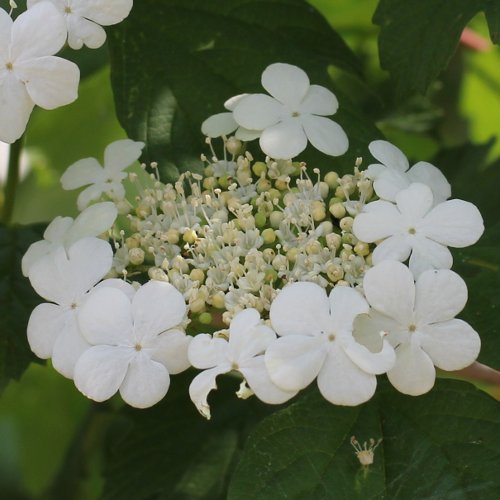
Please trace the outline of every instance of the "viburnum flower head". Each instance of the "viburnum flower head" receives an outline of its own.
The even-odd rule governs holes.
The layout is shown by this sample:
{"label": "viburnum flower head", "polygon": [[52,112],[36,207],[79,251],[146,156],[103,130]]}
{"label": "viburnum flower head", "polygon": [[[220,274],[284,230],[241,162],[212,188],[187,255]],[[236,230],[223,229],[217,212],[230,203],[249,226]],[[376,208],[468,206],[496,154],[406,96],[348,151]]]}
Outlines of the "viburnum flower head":
{"label": "viburnum flower head", "polygon": [[86,299],[88,291],[94,287],[111,269],[113,253],[108,242],[92,237],[88,237],[78,241],[66,249],[60,246],[32,264],[29,271],[29,279],[36,292],[51,303],[42,303],[33,310],[29,320],[27,330],[30,347],[37,356],[43,359],[52,358],[53,367],[67,378],[72,378],[75,364],[82,353],[90,346],[81,335],[77,323],[76,314]]}
{"label": "viburnum flower head", "polygon": [[280,389],[270,379],[265,366],[263,355],[268,346],[276,340],[276,334],[272,329],[264,325],[257,310],[250,308],[240,312],[232,319],[229,330],[229,340],[214,335],[202,334],[195,336],[189,347],[188,354],[189,360],[193,367],[205,369],[193,379],[189,389],[190,396],[193,402],[202,415],[209,419],[210,413],[207,397],[211,390],[216,389],[216,377],[221,374],[237,371],[243,375],[250,388],[260,400],[270,404],[280,404],[293,397],[297,391],[289,391]]}
{"label": "viburnum flower head", "polygon": [[463,279],[451,270],[429,270],[422,273],[415,282],[410,270],[403,264],[393,261],[385,261],[368,270],[364,278],[363,285],[366,298],[372,308],[368,317],[363,317],[356,323],[355,336],[361,341],[367,337],[373,337],[373,332],[382,329],[388,333],[387,339],[394,347],[396,354],[396,364],[387,374],[392,385],[401,392],[411,395],[418,395],[426,393],[433,387],[435,379],[435,366],[447,371],[465,368],[474,362],[480,351],[480,338],[469,324],[455,317],[465,306],[467,299],[467,289]]}
{"label": "viburnum flower head", "polygon": [[31,113],[35,105],[50,110],[71,103],[77,98],[80,72],[76,64],[61,58],[53,56],[65,45],[66,31],[63,17],[51,3],[44,1],[23,13],[14,21],[4,10],[0,8],[0,141],[14,143],[24,133]]}
{"label": "viburnum flower head", "polygon": [[78,321],[83,335],[91,346],[80,358],[76,364],[74,380],[77,388],[89,398],[99,402],[109,399],[118,391],[125,402],[134,407],[143,408],[154,405],[164,397],[170,385],[170,374],[180,373],[189,367],[187,351],[191,337],[187,336],[179,325],[185,320],[186,306],[182,294],[170,284],[157,281],[150,281],[138,289],[132,299],[120,290],[109,288],[101,288],[93,291],[79,312]]}
{"label": "viburnum flower head", "polygon": [[260,94],[251,94],[239,99],[233,111],[233,118],[239,126],[252,131],[262,131],[260,135],[260,146],[263,152],[274,159],[290,159],[295,157],[305,149],[308,141],[317,149],[326,154],[336,156],[344,154],[348,147],[348,139],[344,131],[338,124],[326,117],[335,113],[338,108],[338,101],[331,91],[319,85],[311,85],[307,74],[297,66],[281,63],[275,63],[267,67],[262,74],[262,86],[272,95]]}
{"label": "viburnum flower head", "polygon": [[377,140],[371,142],[368,147],[371,153],[381,163],[377,164],[370,164],[365,172],[366,176],[374,181],[374,192],[382,199],[395,202],[398,192],[409,187],[411,183],[421,183],[427,185],[432,191],[435,205],[443,202],[451,196],[451,187],[447,180],[440,170],[432,164],[421,161],[409,168],[409,162],[405,155],[395,146],[387,141]]}
{"label": "viburnum flower head", "polygon": [[92,201],[100,198],[104,193],[114,200],[120,200],[124,198],[126,192],[121,182],[128,176],[124,170],[137,160],[141,155],[142,150],[145,144],[141,142],[125,139],[116,141],[107,146],[104,153],[104,167],[94,158],[81,159],[68,167],[61,177],[61,182],[63,189],[70,190],[88,186],[79,194],[77,202],[78,207],[81,211]]}
{"label": "viburnum flower head", "polygon": [[[328,297],[323,288],[316,284],[307,282],[297,282],[286,286],[278,294],[271,305],[270,314],[272,326],[281,337],[269,346],[265,354],[265,360],[271,380],[283,390],[297,391],[306,387],[316,378],[320,392],[331,403],[349,406],[361,404],[371,398],[376,388],[376,374],[381,374],[392,368],[395,360],[394,350],[384,339],[381,348],[378,352],[372,352],[366,347],[355,340],[352,335],[353,322],[357,315],[369,312],[369,305],[359,292],[347,286],[335,286]],[[374,335],[380,340],[379,332]]]}
{"label": "viburnum flower head", "polygon": [[44,233],[44,239],[36,242],[32,244],[22,258],[22,271],[24,276],[28,276],[32,265],[42,257],[56,250],[62,246],[67,250],[75,243],[79,240],[91,236],[99,236],[110,228],[113,224],[117,216],[117,210],[115,205],[111,202],[103,202],[91,206],[84,210],[74,219],[70,217],[56,217],[47,227]]}
{"label": "viburnum flower head", "polygon": [[[104,30],[101,26],[107,26],[116,24],[120,22],[128,16],[133,6],[133,0],[48,0],[54,4],[65,18],[68,40],[68,45],[73,49],[80,49],[84,44],[88,47],[94,49],[101,47],[104,43],[106,39],[106,34]],[[42,2],[47,0],[27,0],[28,9]]]}
{"label": "viburnum flower head", "polygon": [[480,237],[484,230],[483,220],[476,206],[463,200],[449,200],[434,206],[433,194],[429,187],[420,183],[413,183],[408,188],[398,192],[396,196],[396,204],[381,200],[369,203],[364,207],[363,212],[355,217],[353,227],[353,234],[360,240],[367,243],[378,242],[372,257],[374,264],[387,260],[405,261],[410,257],[409,266],[415,277],[427,269],[450,269],[454,260],[447,246],[461,248],[474,244]]}

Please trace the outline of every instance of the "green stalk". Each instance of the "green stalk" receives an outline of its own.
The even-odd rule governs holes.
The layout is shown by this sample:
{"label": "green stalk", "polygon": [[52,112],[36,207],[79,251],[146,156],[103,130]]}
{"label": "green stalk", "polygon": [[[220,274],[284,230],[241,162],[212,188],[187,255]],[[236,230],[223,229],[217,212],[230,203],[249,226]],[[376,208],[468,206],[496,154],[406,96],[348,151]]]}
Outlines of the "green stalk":
{"label": "green stalk", "polygon": [[17,189],[19,182],[20,159],[24,141],[24,135],[13,144],[12,144],[10,148],[7,179],[4,190],[4,201],[1,212],[0,218],[0,222],[7,225],[11,220],[14,208]]}

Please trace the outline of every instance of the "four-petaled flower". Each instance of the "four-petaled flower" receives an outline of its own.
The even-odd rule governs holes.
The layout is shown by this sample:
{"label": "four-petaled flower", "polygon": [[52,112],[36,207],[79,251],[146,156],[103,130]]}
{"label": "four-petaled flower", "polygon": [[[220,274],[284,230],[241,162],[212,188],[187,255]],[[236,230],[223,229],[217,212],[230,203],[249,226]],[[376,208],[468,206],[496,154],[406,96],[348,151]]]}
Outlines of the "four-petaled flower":
{"label": "four-petaled flower", "polygon": [[144,143],[127,139],[114,142],[107,146],[104,153],[104,166],[103,168],[95,158],[87,158],[80,160],[68,167],[61,178],[62,187],[67,190],[75,189],[91,184],[80,193],[77,201],[79,209],[83,210],[91,201],[97,199],[105,193],[114,200],[120,200],[124,198],[125,192],[122,182],[128,175],[123,171],[140,157]]}
{"label": "four-petaled flower", "polygon": [[83,353],[76,364],[74,379],[76,387],[86,396],[98,402],[109,399],[118,391],[126,403],[137,408],[144,408],[154,405],[164,397],[170,385],[170,374],[176,374],[186,370],[189,366],[187,351],[191,337],[187,336],[180,326],[186,316],[186,306],[182,294],[166,282],[151,281],[140,287],[132,299],[118,289],[102,288],[93,291],[79,312],[78,319],[82,334],[91,347]]}
{"label": "four-petaled flower", "polygon": [[190,344],[188,354],[189,360],[193,366],[204,370],[193,379],[189,389],[190,397],[202,415],[209,419],[210,413],[207,397],[211,390],[216,389],[216,377],[221,374],[237,371],[243,375],[250,388],[258,398],[267,403],[274,404],[283,403],[295,395],[297,391],[289,391],[280,389],[270,379],[265,366],[263,355],[267,347],[276,340],[276,334],[272,329],[264,325],[257,310],[250,308],[240,312],[231,321],[228,340],[221,337],[204,334],[197,335]]}
{"label": "four-petaled flower", "polygon": [[353,234],[360,240],[368,243],[379,242],[373,253],[373,263],[376,264],[384,260],[394,260],[403,262],[410,257],[409,266],[415,277],[427,269],[449,269],[453,261],[452,256],[447,246],[462,248],[477,242],[484,230],[483,220],[478,210],[473,204],[460,200],[449,200],[434,206],[432,191],[427,185],[415,183],[396,194],[396,204],[381,200],[366,204],[362,212],[354,219]]}
{"label": "four-petaled flower", "polygon": [[475,361],[480,349],[480,338],[469,324],[455,317],[463,308],[467,301],[467,289],[463,279],[451,270],[429,270],[422,273],[415,282],[410,270],[401,263],[393,261],[385,261],[367,271],[363,283],[365,295],[372,309],[367,317],[363,317],[356,322],[355,337],[361,340],[367,336],[372,337],[374,332],[382,329],[388,333],[387,339],[394,346],[396,354],[395,366],[386,373],[390,381],[399,391],[411,395],[419,395],[429,391],[433,387],[435,379],[435,366],[447,371],[463,369]]}
{"label": "four-petaled flower", "polygon": [[77,98],[80,73],[77,64],[54,56],[64,45],[66,38],[66,30],[63,17],[53,5],[47,2],[42,2],[20,15],[14,22],[4,10],[0,8],[0,140],[12,144],[23,134],[35,104],[49,110],[71,103]]}
{"label": "four-petaled flower", "polygon": [[[68,45],[73,49],[80,49],[84,44],[88,47],[94,49],[98,48],[103,45],[106,39],[106,34],[104,30],[101,26],[107,26],[116,24],[120,22],[128,16],[133,6],[133,0],[49,0],[54,4],[65,18],[68,40]],[[29,9],[38,4],[47,0],[28,0],[27,5]]]}
{"label": "four-petaled flower", "polygon": [[387,141],[377,140],[371,142],[368,147],[372,155],[382,163],[369,165],[366,171],[366,176],[374,181],[374,190],[381,199],[394,202],[398,193],[402,190],[408,188],[411,183],[421,183],[426,185],[432,190],[435,206],[451,197],[451,187],[442,172],[432,164],[421,161],[409,168],[409,162],[405,155],[396,147]]}
{"label": "four-petaled flower", "polygon": [[339,286],[335,287],[328,296],[323,288],[313,283],[305,282],[298,282],[285,286],[279,293],[271,305],[270,314],[272,326],[281,337],[269,346],[265,354],[265,360],[271,380],[280,388],[290,391],[298,391],[310,384],[316,377],[320,392],[329,401],[335,404],[351,406],[360,404],[371,398],[376,388],[376,374],[384,373],[393,366],[396,357],[392,348],[384,339],[379,352],[372,352],[366,347],[355,340],[352,335],[353,322],[356,316],[368,312],[369,306],[360,293],[352,288]]}
{"label": "four-petaled flower", "polygon": [[262,131],[260,137],[260,147],[264,153],[275,159],[290,159],[295,157],[306,148],[308,140],[317,149],[326,154],[336,156],[344,154],[348,147],[348,139],[343,129],[336,123],[325,117],[336,113],[338,106],[338,102],[334,94],[324,87],[310,84],[307,74],[296,66],[280,63],[276,63],[267,67],[262,74],[262,86],[272,95],[260,94],[253,94],[245,96],[238,101],[233,112],[234,119],[239,126],[252,131]]}

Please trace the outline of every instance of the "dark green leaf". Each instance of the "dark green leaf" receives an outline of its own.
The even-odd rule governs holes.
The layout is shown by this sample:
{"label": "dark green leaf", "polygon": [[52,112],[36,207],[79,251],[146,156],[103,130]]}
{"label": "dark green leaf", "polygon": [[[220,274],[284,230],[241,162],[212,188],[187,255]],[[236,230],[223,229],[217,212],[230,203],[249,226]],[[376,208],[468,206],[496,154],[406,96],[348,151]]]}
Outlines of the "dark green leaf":
{"label": "dark green leaf", "polygon": [[492,41],[497,44],[500,44],[500,3],[496,0],[487,0],[487,3],[485,9],[486,16],[490,32],[490,36]]}
{"label": "dark green leaf", "polygon": [[[340,37],[314,9],[302,0],[221,0],[216,2],[169,0],[144,0],[136,3],[129,19],[108,31],[111,56],[112,79],[118,116],[129,137],[147,142],[143,161],[158,161],[167,178],[175,178],[177,174],[174,164],[181,169],[193,168],[201,152],[206,152],[199,126],[211,114],[223,111],[223,101],[239,93],[261,91],[260,74],[268,64],[279,61],[295,64],[305,69],[314,83],[332,86],[327,71],[328,64],[359,74],[360,70],[356,58]],[[346,130],[352,142],[344,169],[351,169],[355,158],[365,152],[366,142],[380,135],[373,125],[367,124],[355,107],[340,96],[340,112],[334,117]],[[317,166],[318,156],[305,157]],[[332,160],[323,156],[323,163],[332,166]]]}
{"label": "dark green leaf", "polygon": [[[496,499],[500,494],[500,479],[496,472],[500,464],[500,438],[498,431],[500,416],[497,402],[467,383],[440,379],[430,393],[417,398],[398,394],[387,382],[380,385],[377,395],[368,404],[353,408],[334,406],[323,400],[316,390],[310,391],[295,403],[263,420],[249,437],[241,460],[229,484],[229,500],[290,498],[295,499],[408,499],[466,499],[475,496],[483,500]],[[353,434],[360,441],[384,439],[375,451],[374,464],[366,467],[361,466],[350,444],[350,438]]]}
{"label": "dark green leaf", "polygon": [[403,98],[415,92],[425,93],[430,84],[448,64],[458,44],[461,33],[472,17],[482,10],[486,9],[493,37],[498,29],[498,2],[485,0],[381,0],[373,18],[374,23],[380,26],[379,49],[382,68],[389,71],[395,82],[397,96]]}
{"label": "dark green leaf", "polygon": [[212,410],[212,420],[208,422],[200,416],[188,397],[188,387],[194,373],[190,373],[172,378],[172,385],[166,398],[159,404],[148,410],[135,410],[127,407],[116,421],[121,423],[122,430],[115,433],[107,460],[105,473],[106,481],[103,499],[114,499],[133,498],[137,500],[149,498],[175,500],[215,499],[222,498],[227,485],[228,475],[241,447],[243,433],[248,432],[247,427],[273,408],[254,401],[241,401],[233,394],[238,385],[235,380],[219,377],[218,383],[219,389],[210,399]]}
{"label": "dark green leaf", "polygon": [[44,228],[40,225],[28,227],[0,227],[0,392],[11,379],[18,379],[30,363],[36,359],[29,347],[26,334],[27,323],[32,310],[41,300],[32,288],[28,280],[21,275],[21,258],[31,243],[42,238]]}

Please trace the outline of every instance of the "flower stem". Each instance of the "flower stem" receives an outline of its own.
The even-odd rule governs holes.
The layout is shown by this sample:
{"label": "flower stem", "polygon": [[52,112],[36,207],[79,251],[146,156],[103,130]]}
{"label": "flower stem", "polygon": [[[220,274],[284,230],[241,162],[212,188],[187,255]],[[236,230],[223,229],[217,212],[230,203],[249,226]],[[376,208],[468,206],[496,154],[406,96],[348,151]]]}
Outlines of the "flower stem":
{"label": "flower stem", "polygon": [[7,178],[4,191],[4,201],[1,212],[0,218],[0,222],[4,224],[8,224],[12,217],[19,180],[20,159],[24,141],[24,136],[23,136],[10,146]]}

